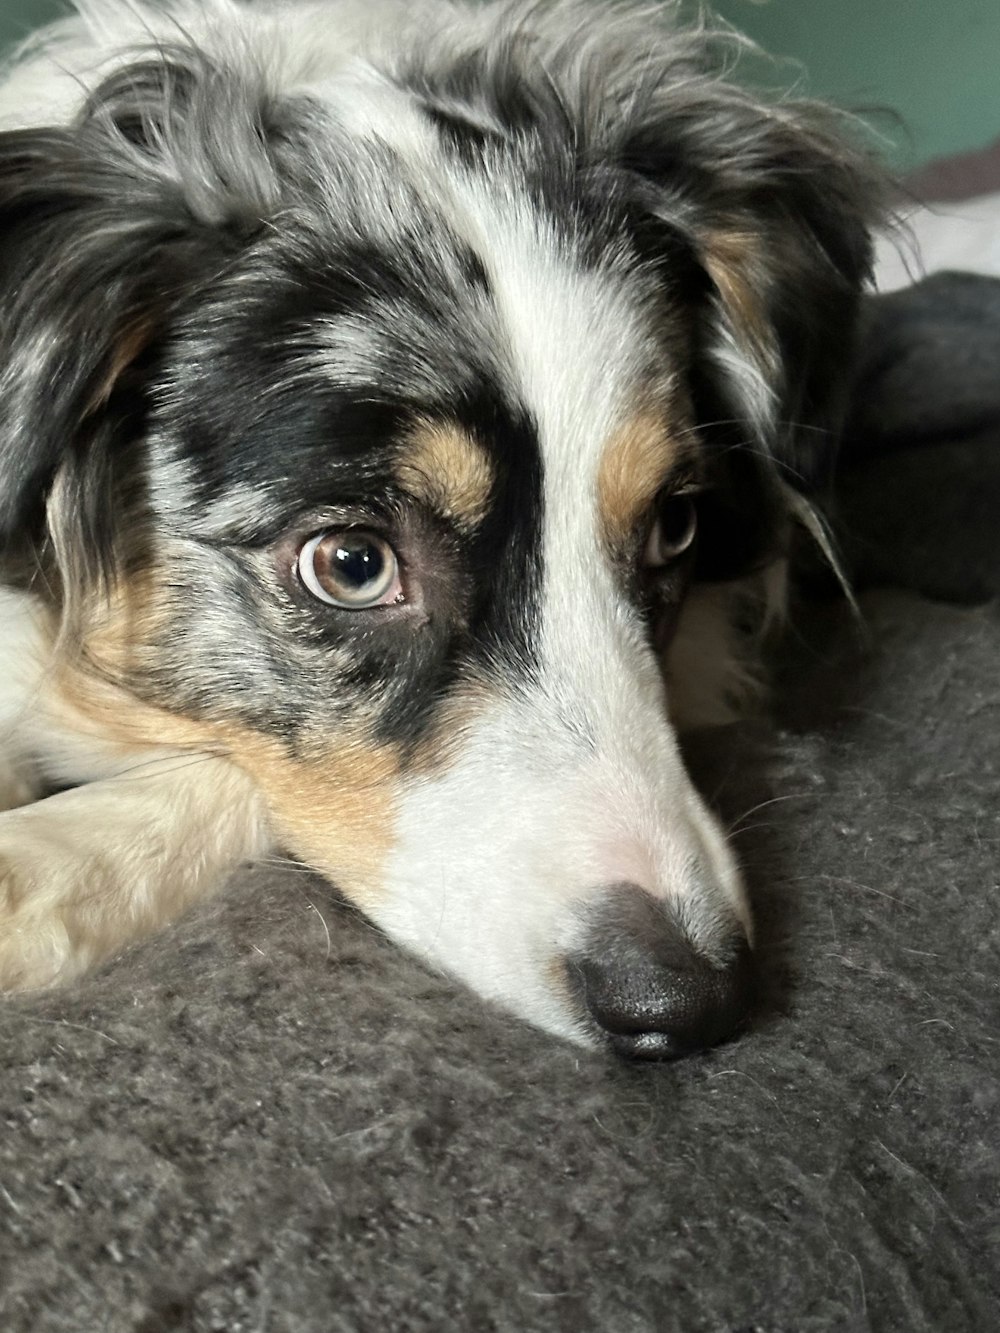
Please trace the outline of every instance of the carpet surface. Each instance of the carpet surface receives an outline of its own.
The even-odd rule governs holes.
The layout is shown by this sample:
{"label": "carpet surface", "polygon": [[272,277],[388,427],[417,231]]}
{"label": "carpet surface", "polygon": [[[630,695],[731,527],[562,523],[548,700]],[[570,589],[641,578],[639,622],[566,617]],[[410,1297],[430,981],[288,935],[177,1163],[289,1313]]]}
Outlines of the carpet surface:
{"label": "carpet surface", "polygon": [[[840,511],[862,593],[863,631],[837,599],[803,603],[780,660],[771,719],[696,738],[690,762],[733,829],[755,898],[764,993],[754,1030],[706,1056],[666,1067],[632,1068],[556,1043],[481,1003],[400,953],[317,879],[282,864],[241,872],[219,899],[71,990],[5,1002],[0,1012],[0,1328],[5,1333],[363,1333],[387,1330],[807,1333],[823,1330],[994,1330],[1000,1305],[1000,610],[1000,414],[953,439],[916,430],[927,382],[912,390],[914,449],[896,412],[885,448],[853,443]],[[906,320],[922,339],[925,313],[894,307],[876,318],[858,423],[897,379],[885,321]]]}

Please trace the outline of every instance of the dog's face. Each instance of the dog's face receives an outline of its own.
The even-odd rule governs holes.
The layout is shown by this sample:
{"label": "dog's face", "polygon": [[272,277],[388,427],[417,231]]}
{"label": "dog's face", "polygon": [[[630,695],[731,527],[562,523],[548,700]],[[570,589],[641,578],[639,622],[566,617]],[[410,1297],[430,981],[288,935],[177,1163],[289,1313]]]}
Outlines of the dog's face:
{"label": "dog's face", "polygon": [[0,186],[6,296],[3,526],[12,545],[47,539],[51,579],[81,639],[65,687],[83,700],[94,680],[113,703],[102,724],[137,741],[222,749],[258,781],[284,845],[325,874],[398,941],[552,1031],[577,1037],[603,1032],[632,1054],[673,1054],[722,1037],[746,1010],[749,916],[732,854],[682,767],[672,717],[705,680],[725,679],[734,633],[725,593],[781,556],[780,456],[797,446],[788,419],[821,426],[837,410],[841,358],[867,262],[865,173],[815,117],[770,109],[704,78],[676,84],[668,56],[601,46],[602,20],[572,9],[578,46],[525,25],[449,60],[441,42],[387,74],[362,65],[303,87],[269,87],[244,56],[238,69],[183,49],[123,68],[97,91],[75,127],[6,136]]}

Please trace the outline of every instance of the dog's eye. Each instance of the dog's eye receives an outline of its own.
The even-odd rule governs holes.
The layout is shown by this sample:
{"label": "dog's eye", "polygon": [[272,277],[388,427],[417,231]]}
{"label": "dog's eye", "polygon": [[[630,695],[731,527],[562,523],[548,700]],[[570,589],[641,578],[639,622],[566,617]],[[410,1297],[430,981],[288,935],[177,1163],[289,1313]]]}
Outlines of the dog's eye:
{"label": "dog's eye", "polygon": [[318,534],[306,542],[299,552],[297,563],[298,576],[304,587],[321,602],[346,609],[363,609],[399,603],[404,600],[396,554],[386,541],[370,531],[359,529],[334,529]]}
{"label": "dog's eye", "polygon": [[693,497],[684,493],[664,497],[658,506],[657,515],[647,541],[642,560],[643,567],[654,570],[664,567],[684,553],[693,543],[697,528],[697,512]]}

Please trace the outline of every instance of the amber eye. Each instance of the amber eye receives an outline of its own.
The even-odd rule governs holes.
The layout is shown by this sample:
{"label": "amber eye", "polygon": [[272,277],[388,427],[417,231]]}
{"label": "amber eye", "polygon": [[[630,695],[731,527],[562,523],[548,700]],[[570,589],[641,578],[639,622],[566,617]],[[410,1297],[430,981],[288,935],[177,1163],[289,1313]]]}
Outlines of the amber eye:
{"label": "amber eye", "polygon": [[346,609],[356,610],[401,603],[404,599],[399,572],[399,562],[391,546],[381,537],[364,529],[336,529],[319,533],[304,544],[297,558],[298,577],[308,592],[324,603]]}
{"label": "amber eye", "polygon": [[658,506],[657,515],[646,544],[642,559],[643,566],[654,570],[662,568],[680,556],[691,546],[697,532],[697,510],[693,499],[690,495],[679,494],[665,497]]}

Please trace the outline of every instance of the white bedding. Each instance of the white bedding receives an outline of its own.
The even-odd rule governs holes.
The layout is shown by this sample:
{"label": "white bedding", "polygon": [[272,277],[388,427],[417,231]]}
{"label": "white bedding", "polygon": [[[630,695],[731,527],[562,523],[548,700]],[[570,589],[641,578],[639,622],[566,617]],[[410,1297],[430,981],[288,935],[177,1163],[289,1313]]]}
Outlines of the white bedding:
{"label": "white bedding", "polygon": [[1000,192],[960,202],[950,202],[915,208],[904,215],[910,235],[880,237],[877,245],[876,278],[879,290],[890,291],[903,287],[927,274],[944,269],[959,269],[1000,276]]}

